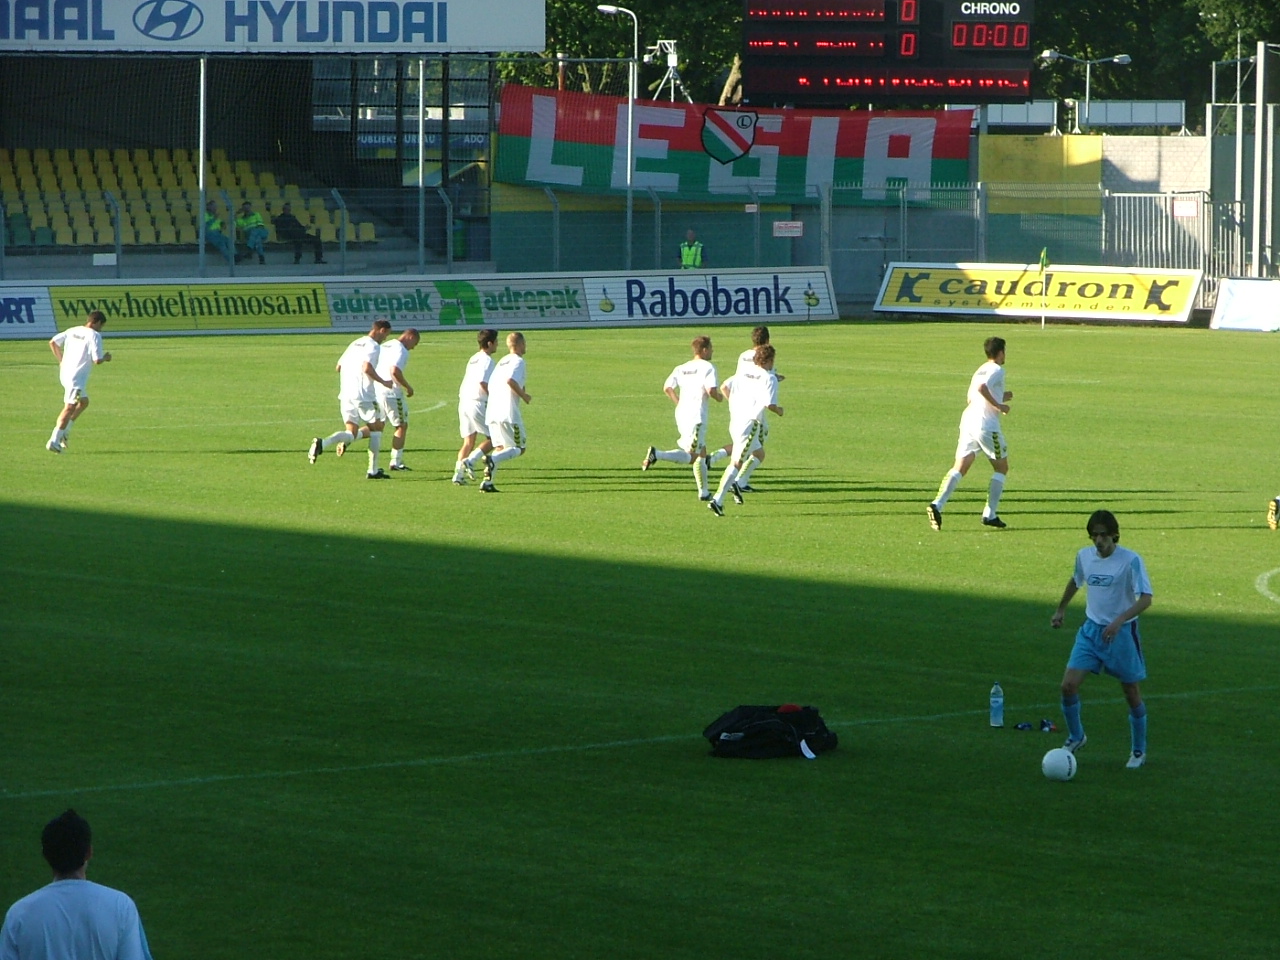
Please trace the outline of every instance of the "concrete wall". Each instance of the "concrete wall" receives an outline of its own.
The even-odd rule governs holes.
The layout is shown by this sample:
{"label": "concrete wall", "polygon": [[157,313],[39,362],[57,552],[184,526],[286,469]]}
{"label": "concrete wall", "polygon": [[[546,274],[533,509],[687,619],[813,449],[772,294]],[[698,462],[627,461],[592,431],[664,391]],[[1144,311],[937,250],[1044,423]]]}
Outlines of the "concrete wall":
{"label": "concrete wall", "polygon": [[1102,187],[1108,191],[1126,193],[1159,193],[1210,190],[1211,181],[1209,138],[1201,136],[1102,136]]}

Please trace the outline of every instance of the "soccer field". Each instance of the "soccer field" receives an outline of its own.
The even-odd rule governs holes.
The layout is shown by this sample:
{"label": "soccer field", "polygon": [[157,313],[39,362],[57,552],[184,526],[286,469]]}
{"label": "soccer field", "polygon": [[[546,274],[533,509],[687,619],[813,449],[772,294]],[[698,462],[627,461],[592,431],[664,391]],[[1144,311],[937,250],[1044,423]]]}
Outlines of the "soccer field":
{"label": "soccer field", "polygon": [[[1273,904],[1279,895],[1275,700],[1280,689],[1280,536],[1265,526],[1266,501],[1279,493],[1280,338],[1203,330],[941,323],[774,326],[783,406],[746,503],[716,519],[696,497],[689,467],[638,468],[647,446],[674,447],[675,425],[661,385],[696,333],[711,334],[722,379],[748,343],[748,328],[528,331],[528,453],[500,467],[497,496],[453,486],[457,385],[476,340],[468,331],[425,334],[405,372],[416,388],[404,472],[381,484],[364,481],[365,445],[307,464],[309,439],[338,429],[334,364],[351,335],[111,340],[66,456],[43,449],[61,402],[56,366],[44,342],[0,343],[0,398],[11,415],[0,497],[0,910],[49,879],[38,845],[41,825],[70,805],[95,827],[90,879],[124,889],[137,900],[156,960],[416,958],[1010,958],[1262,958],[1280,954]],[[1128,772],[1128,714],[1115,680],[1092,676],[1081,691],[1089,740],[1072,783],[1046,782],[1039,758],[1064,735],[1013,730],[1018,721],[1061,720],[1057,688],[1085,598],[1075,598],[1062,631],[1048,625],[1095,507],[1118,514],[1124,544],[1145,557],[1156,599],[1143,621],[1151,760]],[[966,387],[990,334],[1008,339],[1010,475],[997,532],[978,522],[991,468],[977,462],[933,532],[923,509],[952,461]],[[733,705],[790,701],[817,705],[842,742],[815,762],[712,760],[700,730]],[[994,679],[1006,690],[1006,728],[989,728],[985,700]],[[710,443],[727,438],[727,410],[713,404]]]}

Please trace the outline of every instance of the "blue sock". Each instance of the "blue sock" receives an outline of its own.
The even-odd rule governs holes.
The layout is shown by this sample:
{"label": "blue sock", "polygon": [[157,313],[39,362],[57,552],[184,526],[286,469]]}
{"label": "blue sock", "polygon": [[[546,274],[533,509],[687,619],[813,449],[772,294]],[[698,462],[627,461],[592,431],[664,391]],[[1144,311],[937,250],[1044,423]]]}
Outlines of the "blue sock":
{"label": "blue sock", "polygon": [[1078,695],[1062,698],[1062,710],[1068,729],[1070,739],[1077,741],[1083,739],[1084,733],[1080,717],[1081,711],[1080,699]]}
{"label": "blue sock", "polygon": [[1147,715],[1145,703],[1130,709],[1130,720],[1132,749],[1134,753],[1146,753]]}

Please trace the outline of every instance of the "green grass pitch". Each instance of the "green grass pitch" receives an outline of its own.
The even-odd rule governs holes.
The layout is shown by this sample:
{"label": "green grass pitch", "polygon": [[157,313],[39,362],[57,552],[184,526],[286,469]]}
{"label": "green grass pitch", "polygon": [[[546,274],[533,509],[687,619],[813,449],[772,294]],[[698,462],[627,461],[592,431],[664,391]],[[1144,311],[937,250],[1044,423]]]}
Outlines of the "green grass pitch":
{"label": "green grass pitch", "polygon": [[[688,468],[638,469],[646,447],[675,445],[663,378],[687,353],[694,328],[529,332],[529,453],[499,469],[497,497],[453,486],[457,384],[475,338],[464,332],[426,334],[406,372],[417,389],[406,459],[414,472],[367,484],[364,447],[307,465],[309,438],[337,429],[335,362],[349,335],[108,340],[116,359],[93,372],[90,408],[61,457],[43,449],[61,400],[54,363],[44,342],[0,344],[0,398],[8,416],[0,504],[0,908],[48,880],[37,842],[42,823],[72,805],[96,828],[90,876],[137,899],[156,959],[605,958],[1208,958],[1277,956],[1277,725],[1280,535],[1265,528],[1266,501],[1280,492],[1280,338],[1204,330],[936,323],[775,326],[785,417],[775,418],[756,494],[718,520],[696,498]],[[1150,763],[1127,772],[1127,714],[1115,681],[1091,677],[1082,691],[1089,740],[1073,783],[1047,783],[1038,761],[1063,735],[1015,732],[1012,723],[1059,717],[1057,686],[1085,602],[1077,597],[1060,632],[1048,624],[1095,507],[1116,511],[1125,543],[1145,556],[1156,592],[1142,626],[1149,667]],[[999,533],[978,523],[990,467],[976,463],[935,534],[923,511],[951,461],[968,379],[990,334],[1007,337],[1011,465]],[[840,749],[815,761],[730,762],[709,758],[701,728],[736,703],[814,703],[842,737]],[[722,377],[748,339],[740,328],[711,328]],[[993,679],[1005,684],[1007,728],[988,728],[985,697]],[[726,436],[727,410],[714,408],[711,439]]]}

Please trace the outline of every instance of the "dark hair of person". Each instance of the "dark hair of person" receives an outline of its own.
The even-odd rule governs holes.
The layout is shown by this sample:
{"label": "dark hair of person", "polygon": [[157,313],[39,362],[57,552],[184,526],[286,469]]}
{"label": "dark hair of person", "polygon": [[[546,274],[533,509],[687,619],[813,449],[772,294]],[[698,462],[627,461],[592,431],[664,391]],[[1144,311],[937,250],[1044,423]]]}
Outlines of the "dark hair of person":
{"label": "dark hair of person", "polygon": [[1003,338],[997,337],[990,337],[984,341],[983,345],[985,354],[990,360],[1006,349],[1006,342]]}
{"label": "dark hair of person", "polygon": [[91,830],[88,822],[70,808],[44,826],[42,834],[42,854],[56,875],[63,876],[74,873],[88,860],[91,843]]}
{"label": "dark hair of person", "polygon": [[703,335],[694,338],[691,343],[692,348],[695,353],[701,353],[711,346],[711,337]]}
{"label": "dark hair of person", "polygon": [[1095,526],[1103,526],[1109,535],[1118,539],[1120,530],[1117,518],[1109,511],[1102,508],[1093,512],[1087,521],[1086,532],[1092,537]]}
{"label": "dark hair of person", "polygon": [[377,318],[372,325],[371,330],[391,330],[392,324],[384,318]]}
{"label": "dark hair of person", "polygon": [[759,326],[752,329],[751,339],[754,346],[758,346],[770,343],[770,334],[768,326]]}
{"label": "dark hair of person", "polygon": [[754,361],[757,366],[764,367],[766,363],[772,362],[775,358],[776,354],[775,348],[767,342],[756,347],[754,354]]}
{"label": "dark hair of person", "polygon": [[98,322],[104,325],[107,319],[104,313],[99,310],[93,310],[88,315],[86,323]]}
{"label": "dark hair of person", "polygon": [[498,330],[486,328],[477,332],[477,341],[479,346],[483,347],[489,344],[496,344],[499,334]]}

